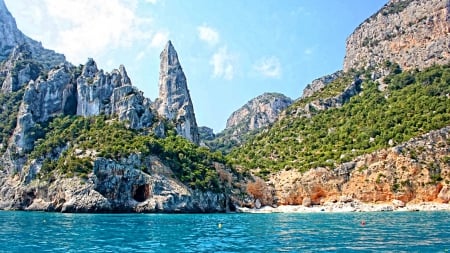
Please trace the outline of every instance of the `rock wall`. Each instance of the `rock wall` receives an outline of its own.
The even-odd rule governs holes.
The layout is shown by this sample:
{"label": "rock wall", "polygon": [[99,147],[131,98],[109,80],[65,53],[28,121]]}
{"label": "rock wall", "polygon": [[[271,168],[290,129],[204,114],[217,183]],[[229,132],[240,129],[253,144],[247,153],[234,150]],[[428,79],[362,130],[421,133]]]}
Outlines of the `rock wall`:
{"label": "rock wall", "polygon": [[319,168],[313,169],[303,174],[292,170],[288,171],[282,171],[270,178],[269,183],[275,192],[275,203],[280,204],[302,204],[308,202],[313,205],[328,202],[358,200],[364,202],[389,202],[393,200],[399,200],[405,203],[409,202],[414,203],[432,201],[447,203],[450,199],[448,183],[450,179],[450,158],[448,150],[450,149],[450,126],[413,139],[403,144],[387,149],[380,150],[369,154],[358,157],[351,161],[331,168]]}
{"label": "rock wall", "polygon": [[14,92],[20,89],[24,86],[31,80],[35,80],[39,75],[42,70],[42,65],[41,65],[32,59],[32,55],[30,49],[26,44],[22,44],[21,46],[16,46],[10,55],[5,61],[1,63],[0,68],[0,78],[2,78],[3,82],[1,85],[1,91],[4,93]]}
{"label": "rock wall", "polygon": [[370,67],[375,67],[387,61],[398,63],[402,68],[406,69],[417,68],[421,69],[436,64],[447,64],[450,57],[450,1],[446,0],[396,0],[388,3],[378,12],[365,21],[351,34],[347,40],[346,49],[346,55],[344,61],[344,71],[348,71],[351,69],[358,69]]}
{"label": "rock wall", "polygon": [[199,145],[199,134],[193,106],[187,84],[186,78],[179,61],[178,56],[170,40],[160,55],[161,62],[160,65],[159,90],[159,96],[153,106],[160,116],[174,122],[178,134]]}
{"label": "rock wall", "polygon": [[44,68],[49,69],[57,65],[65,62],[65,56],[61,54],[56,53],[52,50],[45,49],[40,42],[35,41],[30,38],[26,36],[18,29],[14,18],[9,11],[5,5],[4,0],[0,0],[0,61],[7,59],[10,54],[16,46],[26,45],[29,47],[32,54],[34,58],[41,62]]}
{"label": "rock wall", "polygon": [[22,184],[19,177],[0,177],[0,209],[51,211],[68,212],[206,212],[226,212],[231,205],[230,198],[223,193],[203,192],[192,190],[177,180],[169,167],[164,164],[159,158],[154,156],[144,157],[135,154],[117,161],[98,157],[94,162],[94,169],[88,179],[56,177],[54,182],[34,180],[31,184]]}

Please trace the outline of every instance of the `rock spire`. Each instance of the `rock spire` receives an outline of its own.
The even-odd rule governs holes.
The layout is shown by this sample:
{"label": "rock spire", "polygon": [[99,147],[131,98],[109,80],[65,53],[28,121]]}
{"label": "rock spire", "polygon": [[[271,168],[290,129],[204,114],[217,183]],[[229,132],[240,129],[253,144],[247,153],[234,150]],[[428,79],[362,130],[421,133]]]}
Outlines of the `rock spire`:
{"label": "rock spire", "polygon": [[177,133],[183,136],[187,139],[197,144],[199,143],[199,137],[197,124],[194,111],[193,105],[187,85],[186,78],[179,61],[177,53],[170,40],[168,42],[160,56],[160,60],[159,97],[155,102],[155,108],[160,116],[164,117],[173,122],[176,127]]}

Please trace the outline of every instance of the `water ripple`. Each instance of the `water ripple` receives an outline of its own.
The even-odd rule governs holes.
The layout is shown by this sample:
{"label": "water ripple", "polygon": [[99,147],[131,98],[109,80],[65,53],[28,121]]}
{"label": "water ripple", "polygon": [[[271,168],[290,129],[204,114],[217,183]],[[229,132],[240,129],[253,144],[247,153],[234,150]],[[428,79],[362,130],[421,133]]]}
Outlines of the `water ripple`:
{"label": "water ripple", "polygon": [[[356,252],[450,252],[450,228],[450,212],[361,213],[271,214],[181,214],[173,215],[151,214],[69,214],[27,212],[0,212],[0,252]],[[365,225],[361,225],[362,220],[366,221]]]}

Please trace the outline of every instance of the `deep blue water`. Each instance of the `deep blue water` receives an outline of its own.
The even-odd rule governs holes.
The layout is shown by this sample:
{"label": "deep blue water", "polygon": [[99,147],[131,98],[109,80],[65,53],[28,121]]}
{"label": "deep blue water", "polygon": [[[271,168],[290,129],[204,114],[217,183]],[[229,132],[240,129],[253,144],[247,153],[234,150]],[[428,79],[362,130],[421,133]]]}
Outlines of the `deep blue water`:
{"label": "deep blue water", "polygon": [[[72,214],[29,212],[0,212],[0,252],[7,252],[350,252],[354,251],[363,252],[450,252],[450,212],[326,213],[290,214]],[[360,225],[362,220],[366,221],[365,226]]]}

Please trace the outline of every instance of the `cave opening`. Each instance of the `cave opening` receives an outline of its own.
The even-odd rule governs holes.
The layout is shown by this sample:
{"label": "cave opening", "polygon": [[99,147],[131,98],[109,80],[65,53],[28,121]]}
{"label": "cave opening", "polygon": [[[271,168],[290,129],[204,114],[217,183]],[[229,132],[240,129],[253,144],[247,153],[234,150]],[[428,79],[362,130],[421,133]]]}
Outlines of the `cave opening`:
{"label": "cave opening", "polygon": [[136,188],[133,195],[133,199],[139,202],[141,202],[146,201],[149,196],[149,185],[145,184],[146,185],[141,185]]}

